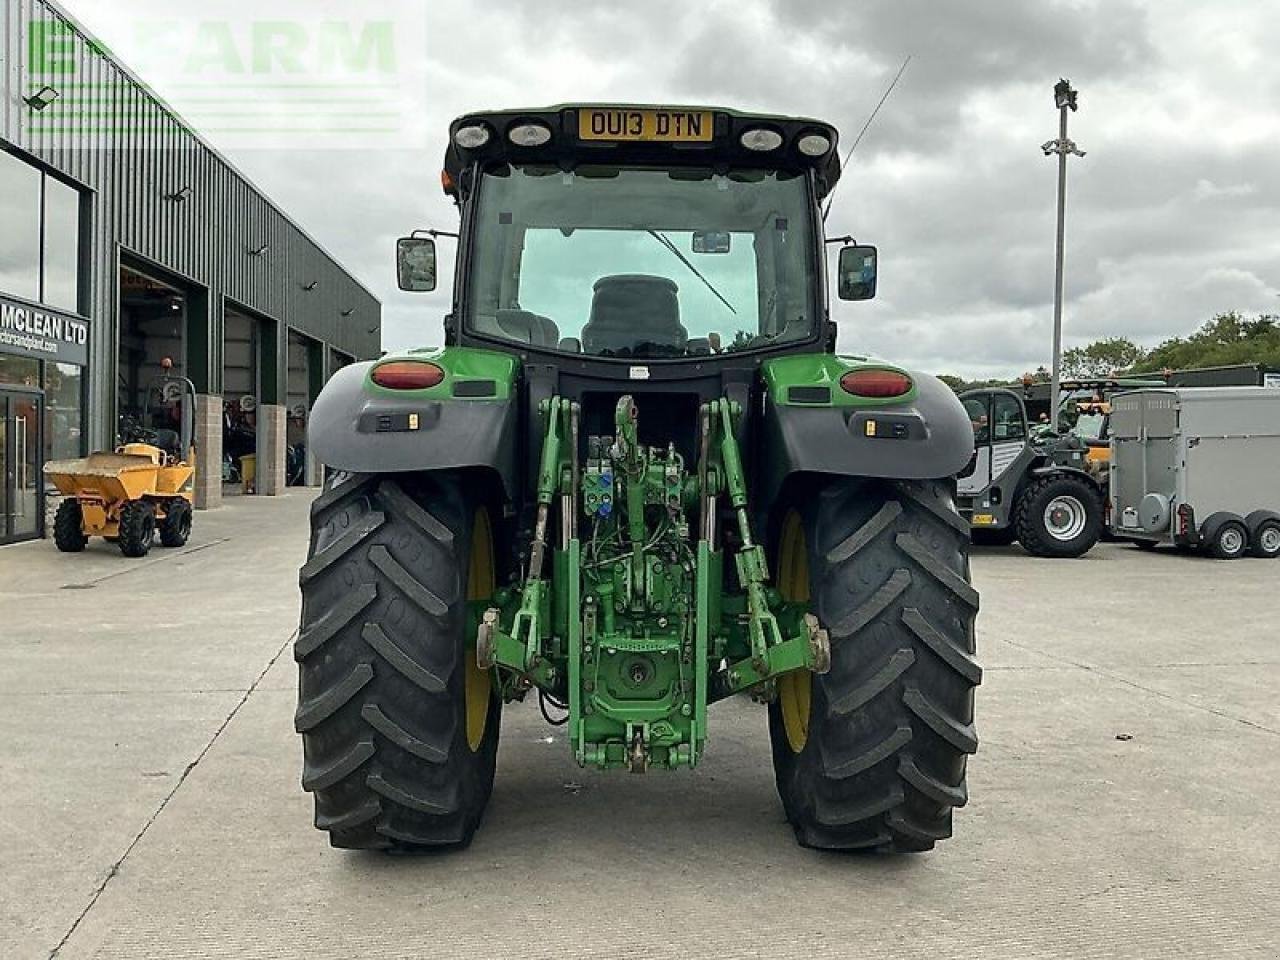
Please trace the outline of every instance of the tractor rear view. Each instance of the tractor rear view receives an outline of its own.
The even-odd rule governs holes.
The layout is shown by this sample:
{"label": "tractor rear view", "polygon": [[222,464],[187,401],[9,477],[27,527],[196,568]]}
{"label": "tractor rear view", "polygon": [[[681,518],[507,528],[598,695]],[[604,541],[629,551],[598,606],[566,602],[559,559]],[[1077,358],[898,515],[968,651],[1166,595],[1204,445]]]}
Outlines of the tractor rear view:
{"label": "tractor rear view", "polygon": [[[973,724],[977,595],[969,581],[969,523],[956,511],[954,476],[971,457],[974,435],[961,403],[938,379],[863,357],[836,355],[827,299],[821,206],[840,176],[835,129],[818,121],[704,109],[567,107],[467,115],[452,124],[443,181],[460,212],[453,297],[443,347],[410,351],[340,370],[314,405],[308,441],[329,472],[325,490],[314,504],[310,557],[301,571],[300,700],[295,722],[304,742],[303,786],[315,796],[316,824],[339,847],[408,850],[470,842],[491,792],[503,705],[535,697],[584,767],[639,773],[697,767],[714,747],[713,704],[743,693],[767,707],[777,789],[799,842],[816,848],[921,851],[952,833],[952,810],[966,803],[965,762],[978,745]],[[877,251],[848,242],[840,254],[836,287],[844,300],[875,296]],[[401,240],[397,265],[404,290],[435,289],[435,232]]]}

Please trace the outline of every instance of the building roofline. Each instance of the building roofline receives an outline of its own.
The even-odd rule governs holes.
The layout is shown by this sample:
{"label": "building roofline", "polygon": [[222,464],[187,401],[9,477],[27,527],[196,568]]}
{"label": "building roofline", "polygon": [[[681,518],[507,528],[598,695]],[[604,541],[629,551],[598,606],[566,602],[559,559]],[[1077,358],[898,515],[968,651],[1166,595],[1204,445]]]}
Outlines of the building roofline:
{"label": "building roofline", "polygon": [[222,164],[324,256],[381,307],[385,306],[378,296],[345,265],[277,203],[260,187],[202,134],[133,70],[114,56],[80,20],[66,9],[61,0],[41,0],[44,4],[63,18],[125,77],[151,99],[200,145]]}

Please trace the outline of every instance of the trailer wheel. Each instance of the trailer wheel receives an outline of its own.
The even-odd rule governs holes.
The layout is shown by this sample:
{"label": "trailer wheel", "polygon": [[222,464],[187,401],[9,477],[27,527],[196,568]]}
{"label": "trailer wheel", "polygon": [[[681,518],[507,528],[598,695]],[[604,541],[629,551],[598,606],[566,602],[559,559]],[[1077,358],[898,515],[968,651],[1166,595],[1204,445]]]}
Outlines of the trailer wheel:
{"label": "trailer wheel", "polygon": [[1254,557],[1272,559],[1280,557],[1280,518],[1269,516],[1263,511],[1259,511],[1246,518],[1246,525],[1250,532],[1250,552]]}
{"label": "trailer wheel", "polygon": [[54,521],[54,540],[58,551],[72,553],[81,552],[85,549],[88,539],[83,532],[83,515],[79,501],[73,497],[60,502]]}
{"label": "trailer wheel", "polygon": [[1246,554],[1249,544],[1248,532],[1243,522],[1235,519],[1228,519],[1215,524],[1213,531],[1207,538],[1207,545],[1209,552],[1214,558],[1222,560],[1232,560],[1240,558]]}
{"label": "trailer wheel", "polygon": [[294,722],[304,745],[303,788],[314,795],[316,828],[327,831],[334,847],[404,851],[469,843],[492,793],[501,703],[487,673],[475,667],[474,635],[468,635],[468,600],[489,598],[495,589],[493,540],[487,511],[467,497],[460,482],[451,477],[398,478],[332,473],[312,509],[311,555],[299,574],[303,599],[300,630],[294,651],[299,667],[299,705]]}
{"label": "trailer wheel", "polygon": [[121,511],[118,528],[118,545],[123,555],[132,558],[140,558],[147,555],[153,543],[156,531],[156,523],[154,507],[150,502],[142,500],[133,500],[125,504]]}
{"label": "trailer wheel", "polygon": [[1067,473],[1045,475],[1032,482],[1022,493],[1015,508],[1018,539],[1026,550],[1035,556],[1053,558],[1074,558],[1083,555],[1097,543],[1102,530],[1103,502],[1096,486],[1083,477]]}
{"label": "trailer wheel", "polygon": [[783,676],[769,718],[776,782],[786,814],[801,845],[825,849],[868,849],[887,852],[924,851],[952,833],[952,809],[966,804],[966,759],[978,747],[973,722],[973,691],[982,676],[974,657],[974,622],[979,600],[969,581],[969,523],[955,511],[953,481],[899,482],[852,479],[831,482],[785,515],[777,542],[776,582],[785,599],[806,603],[830,632],[832,663],[828,674],[793,673]]}

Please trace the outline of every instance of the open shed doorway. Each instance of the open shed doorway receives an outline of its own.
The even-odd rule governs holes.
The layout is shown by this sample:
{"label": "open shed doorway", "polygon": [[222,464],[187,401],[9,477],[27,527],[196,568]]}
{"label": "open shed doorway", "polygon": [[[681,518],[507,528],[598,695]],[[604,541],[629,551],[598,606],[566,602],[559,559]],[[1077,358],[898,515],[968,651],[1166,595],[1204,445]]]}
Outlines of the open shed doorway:
{"label": "open shed doorway", "polygon": [[325,355],[323,344],[294,330],[289,330],[286,412],[286,481],[289,486],[318,484],[318,472],[314,464],[309,465],[306,446],[306,432],[312,406],[323,384]]}
{"label": "open shed doorway", "polygon": [[[150,394],[155,383],[165,375],[189,376],[186,368],[189,302],[187,292],[148,273],[123,265],[120,274],[119,332],[117,366],[117,442],[126,442],[139,432],[147,419]],[[171,369],[166,370],[166,361],[172,364]]]}
{"label": "open shed doorway", "polygon": [[227,306],[224,311],[223,326],[223,449],[222,478],[224,483],[247,493],[252,492],[251,482],[256,462],[258,425],[258,408],[263,398],[263,349],[269,338],[265,330],[266,322],[232,306]]}

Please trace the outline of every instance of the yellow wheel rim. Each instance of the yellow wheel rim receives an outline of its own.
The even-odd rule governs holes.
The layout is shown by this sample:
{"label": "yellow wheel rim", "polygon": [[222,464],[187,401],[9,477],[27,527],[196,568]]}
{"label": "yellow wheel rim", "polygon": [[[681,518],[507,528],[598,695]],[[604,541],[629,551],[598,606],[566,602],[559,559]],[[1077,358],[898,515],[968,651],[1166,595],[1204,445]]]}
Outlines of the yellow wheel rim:
{"label": "yellow wheel rim", "polygon": [[[487,512],[484,508],[478,508],[474,516],[467,587],[467,601],[481,600],[493,596],[495,579],[492,532]],[[475,649],[467,649],[465,660],[465,704],[467,741],[472,752],[478,751],[485,734],[492,691],[492,679],[490,671],[481,671],[477,666]]]}
{"label": "yellow wheel rim", "polygon": [[[801,516],[792,510],[784,521],[781,536],[778,563],[778,588],[783,600],[791,602],[807,603],[810,599],[807,545]],[[799,754],[807,744],[810,719],[812,674],[805,669],[786,674],[780,678],[778,688],[779,704],[786,736],[792,752]]]}

